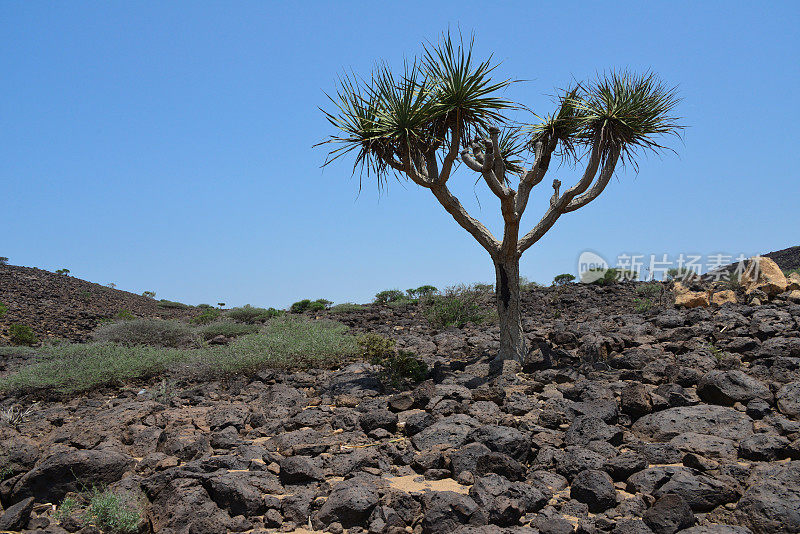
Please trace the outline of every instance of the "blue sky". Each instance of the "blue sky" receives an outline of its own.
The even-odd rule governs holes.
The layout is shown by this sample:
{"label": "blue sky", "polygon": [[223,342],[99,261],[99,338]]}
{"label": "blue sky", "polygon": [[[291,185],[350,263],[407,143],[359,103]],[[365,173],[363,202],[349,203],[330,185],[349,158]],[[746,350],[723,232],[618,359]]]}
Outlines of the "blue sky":
{"label": "blue sky", "polygon": [[[428,192],[396,181],[381,195],[374,184],[365,183],[361,194],[348,162],[321,169],[325,151],[311,147],[332,131],[319,110],[343,68],[366,74],[378,58],[396,64],[420,51],[420,43],[450,28],[476,33],[476,52],[502,60],[499,76],[525,79],[507,94],[541,114],[551,111],[553,89],[609,68],[652,69],[670,84],[678,84],[683,101],[678,110],[688,128],[682,142],[671,142],[678,154],[643,158],[638,172],[620,171],[601,198],[564,218],[522,257],[521,273],[542,283],[563,272],[575,272],[578,255],[589,248],[614,261],[619,254],[753,254],[798,244],[799,153],[797,146],[800,3],[794,2],[481,2],[9,2],[0,3],[0,221],[0,254],[15,264],[51,269],[69,268],[74,276],[139,293],[148,289],[169,300],[283,307],[304,297],[364,302],[379,290],[494,280],[494,270],[486,252],[443,211]],[[497,232],[500,220],[496,199],[477,186],[471,173],[462,168],[450,181],[468,209]],[[536,188],[525,224],[534,225],[552,191]],[[549,172],[566,184],[575,181],[579,171],[563,168]]]}

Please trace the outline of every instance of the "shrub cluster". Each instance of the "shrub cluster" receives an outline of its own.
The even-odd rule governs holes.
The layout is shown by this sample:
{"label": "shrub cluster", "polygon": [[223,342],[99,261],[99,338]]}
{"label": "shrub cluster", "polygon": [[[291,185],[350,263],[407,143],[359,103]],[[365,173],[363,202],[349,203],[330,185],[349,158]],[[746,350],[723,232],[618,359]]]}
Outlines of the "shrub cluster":
{"label": "shrub cluster", "polygon": [[306,311],[310,311],[314,312],[318,311],[322,311],[329,308],[332,302],[326,299],[318,299],[314,300],[304,299],[292,304],[290,308],[291,313],[302,313]]}
{"label": "shrub cluster", "polygon": [[374,303],[379,304],[387,304],[393,302],[399,301],[407,297],[401,290],[395,289],[391,289],[378,292],[375,296]]}
{"label": "shrub cluster", "polygon": [[191,321],[196,324],[207,324],[211,323],[219,318],[222,312],[218,309],[210,306],[204,307],[200,306],[199,308],[203,311],[200,314],[192,318]]}
{"label": "shrub cluster", "polygon": [[93,335],[96,340],[116,343],[128,346],[144,345],[176,348],[196,346],[198,341],[196,333],[187,324],[174,320],[152,319],[136,319],[106,324],[99,327],[94,331]]}
{"label": "shrub cluster", "polygon": [[565,274],[560,274],[554,277],[553,284],[557,286],[562,286],[570,283],[574,281],[576,277],[574,275],[567,273],[563,273]]}
{"label": "shrub cluster", "polygon": [[0,302],[0,317],[2,317],[6,313],[8,309],[6,305],[4,303]]}
{"label": "shrub cluster", "polygon": [[637,294],[645,297],[651,297],[649,298],[660,296],[662,292],[662,285],[657,282],[651,282],[638,285],[637,284],[636,291]]}
{"label": "shrub cluster", "polygon": [[440,328],[450,326],[461,327],[470,322],[479,324],[485,322],[490,316],[482,304],[486,293],[469,286],[461,285],[447,288],[442,295],[435,295],[423,300],[424,314],[427,320],[434,326]]}
{"label": "shrub cluster", "polygon": [[424,285],[414,289],[407,289],[406,291],[408,298],[413,299],[425,298],[430,296],[438,292],[438,290],[435,286],[429,285]]}
{"label": "shrub cluster", "polygon": [[362,310],[366,307],[362,305],[348,302],[336,305],[330,308],[330,312],[335,314],[342,313],[354,312]]}
{"label": "shrub cluster", "polygon": [[218,322],[213,323],[201,328],[200,333],[205,340],[209,340],[223,334],[225,337],[232,338],[255,333],[259,331],[260,326],[255,324],[249,324],[223,320]]}
{"label": "shrub cluster", "polygon": [[231,309],[226,314],[226,316],[240,323],[253,324],[260,323],[272,318],[281,316],[286,312],[272,308],[266,308],[254,307],[248,304],[244,306]]}
{"label": "shrub cluster", "polygon": [[105,532],[111,532],[119,534],[133,534],[140,531],[144,518],[141,503],[141,499],[128,492],[116,492],[108,488],[102,489],[95,487],[90,490],[86,489],[78,494],[71,494],[64,498],[55,513],[55,518],[62,521],[68,518],[77,516],[85,522],[94,524]]}
{"label": "shrub cluster", "polygon": [[158,302],[158,307],[162,308],[171,309],[188,309],[192,306],[179,302],[171,301],[163,299]]}
{"label": "shrub cluster", "polygon": [[38,343],[38,339],[30,326],[21,324],[12,324],[9,328],[9,334],[10,340],[13,345],[24,346],[31,346]]}
{"label": "shrub cluster", "polygon": [[378,365],[382,367],[381,378],[383,383],[395,388],[404,386],[410,383],[417,383],[426,379],[428,374],[428,367],[425,362],[415,357],[412,352],[403,350],[397,351],[395,347],[395,341],[376,334],[366,334],[358,338],[358,343],[361,352],[361,356],[374,365]]}
{"label": "shrub cluster", "polygon": [[[600,268],[595,268],[588,271],[590,273],[601,273],[603,274],[590,283],[597,285],[610,285],[622,281],[635,281],[638,277],[638,273],[634,271],[620,268],[610,268],[606,269]],[[587,277],[593,279],[596,274],[592,274]]]}

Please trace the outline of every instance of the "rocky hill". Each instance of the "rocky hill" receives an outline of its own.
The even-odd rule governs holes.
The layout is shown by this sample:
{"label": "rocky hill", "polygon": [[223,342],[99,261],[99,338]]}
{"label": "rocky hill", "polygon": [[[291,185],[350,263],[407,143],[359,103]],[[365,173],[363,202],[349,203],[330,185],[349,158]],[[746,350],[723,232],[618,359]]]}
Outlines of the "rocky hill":
{"label": "rocky hill", "polygon": [[0,319],[0,344],[8,335],[8,327],[14,323],[30,326],[39,338],[53,337],[79,341],[87,340],[89,334],[102,320],[112,318],[122,311],[138,317],[160,317],[165,318],[182,317],[196,313],[191,310],[171,308],[165,308],[164,304],[154,299],[111,288],[69,276],[35,268],[7,265],[0,265],[0,301],[9,309]]}
{"label": "rocky hill", "polygon": [[764,254],[764,256],[768,257],[774,261],[783,270],[791,270],[800,269],[800,246],[796,246]]}

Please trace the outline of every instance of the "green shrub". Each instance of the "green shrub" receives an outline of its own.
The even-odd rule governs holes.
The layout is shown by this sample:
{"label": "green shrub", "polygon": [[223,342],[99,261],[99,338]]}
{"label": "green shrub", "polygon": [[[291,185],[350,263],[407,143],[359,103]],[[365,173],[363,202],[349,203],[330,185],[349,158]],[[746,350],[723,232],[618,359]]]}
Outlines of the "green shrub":
{"label": "green shrub", "polygon": [[267,308],[254,307],[248,304],[242,307],[233,308],[226,313],[228,317],[236,321],[249,324],[253,324],[265,321],[274,317],[282,316],[285,312],[271,307]]}
{"label": "green shrub", "polygon": [[662,289],[662,285],[656,282],[652,282],[648,283],[637,285],[636,290],[636,294],[647,297],[656,297],[661,295]]}
{"label": "green shrub", "polygon": [[128,310],[121,310],[115,315],[115,319],[120,320],[134,320],[135,316]]}
{"label": "green shrub", "polygon": [[800,275],[800,268],[796,268],[794,269],[788,269],[783,271],[784,275],[788,278],[791,274],[796,274]]}
{"label": "green shrub", "polygon": [[144,291],[142,294],[142,296],[149,298],[154,299],[156,295],[156,293],[152,291]]}
{"label": "green shrub", "polygon": [[[399,308],[418,303],[418,299],[413,299],[403,296],[402,298],[389,302],[386,305],[392,308]],[[425,298],[431,298],[429,296]]]}
{"label": "green shrub", "polygon": [[92,294],[90,291],[86,290],[87,291],[83,291],[78,295],[78,299],[85,303],[89,303],[91,300]]}
{"label": "green shrub", "polygon": [[584,280],[594,278],[597,274],[601,273],[603,274],[589,283],[597,285],[608,285],[616,283],[619,281],[634,281],[638,278],[638,274],[634,271],[618,268],[610,268],[606,269],[600,268],[595,268],[588,271],[591,274],[585,275]]}
{"label": "green shrub", "polygon": [[69,269],[63,268],[55,271],[56,274],[63,275],[67,275],[71,272]]}
{"label": "green shrub", "polygon": [[528,280],[526,277],[522,276],[519,278],[520,290],[523,291],[530,291],[536,288],[541,287],[537,282]]}
{"label": "green shrub", "polygon": [[205,340],[209,340],[219,335],[231,338],[255,333],[259,331],[260,325],[233,322],[224,320],[210,324],[200,329],[199,332]]}
{"label": "green shrub", "polygon": [[671,268],[666,271],[666,275],[668,279],[673,280],[684,280],[694,278],[698,275],[696,272],[690,269],[682,268]]}
{"label": "green shrub", "polygon": [[429,285],[424,285],[414,289],[410,289],[406,290],[407,296],[411,299],[416,299],[428,297],[438,292],[438,290],[435,286]]}
{"label": "green shrub", "polygon": [[432,296],[425,300],[423,313],[428,321],[435,327],[443,327],[452,326],[463,327],[467,322],[481,323],[487,320],[490,315],[482,305],[482,297],[486,294],[471,287],[463,286],[448,287],[442,295]]}
{"label": "green shrub", "polygon": [[37,343],[38,340],[34,332],[30,326],[21,324],[12,324],[9,328],[9,332],[10,340],[13,345],[24,346],[31,346]]}
{"label": "green shrub", "polygon": [[360,349],[360,356],[368,361],[384,358],[395,352],[395,341],[377,334],[369,333],[357,337],[357,343]]}
{"label": "green shrub", "polygon": [[179,302],[171,301],[163,299],[158,302],[158,307],[168,309],[190,309],[192,306]]}
{"label": "green shrub", "polygon": [[494,292],[495,287],[493,284],[485,283],[477,283],[472,285],[472,289],[480,293],[490,293]]}
{"label": "green shrub", "polygon": [[375,295],[374,303],[379,304],[385,304],[403,299],[405,296],[403,292],[396,289],[386,290],[380,292]]}
{"label": "green shrub", "polygon": [[215,307],[209,304],[204,303],[202,304],[198,304],[197,307],[198,308],[202,310],[209,309],[215,309]]}
{"label": "green shrub", "polygon": [[576,277],[573,275],[568,273],[564,273],[556,276],[554,278],[553,284],[557,286],[562,286],[570,283],[574,281]]}
{"label": "green shrub", "polygon": [[339,304],[330,308],[330,312],[336,314],[340,313],[344,313],[355,312],[363,310],[365,306],[359,304],[349,303],[345,303]]}
{"label": "green shrub", "polygon": [[77,495],[68,495],[57,508],[53,518],[63,521],[70,517],[78,517],[85,522],[94,524],[104,532],[119,534],[134,534],[140,531],[144,518],[141,496],[137,497],[128,492],[116,492],[109,489],[102,489],[95,487],[90,490],[86,489]]}
{"label": "green shrub", "polygon": [[0,302],[0,317],[4,316],[8,309],[6,305],[4,303]]}
{"label": "green shrub", "polygon": [[195,346],[198,341],[196,333],[186,324],[178,321],[158,319],[137,319],[112,323],[99,326],[93,333],[94,340],[112,342],[128,346],[143,345],[177,348]]}
{"label": "green shrub", "polygon": [[290,308],[291,313],[302,313],[306,311],[321,311],[327,309],[332,303],[331,301],[324,299],[311,300],[309,299],[303,299],[303,300],[293,303]]}
{"label": "green shrub", "polygon": [[0,256],[0,265],[7,265],[9,260],[9,258]]}
{"label": "green shrub", "polygon": [[413,353],[401,350],[395,351],[395,341],[376,334],[364,334],[357,339],[361,357],[365,359],[374,365],[382,366],[381,378],[382,382],[393,387],[399,387],[409,382],[416,383],[423,381],[427,376],[428,368],[426,363],[416,358]]}
{"label": "green shrub", "polygon": [[218,319],[221,314],[221,310],[211,307],[207,307],[205,308],[201,308],[202,310],[201,314],[192,318],[190,322],[197,324],[208,324]]}
{"label": "green shrub", "polygon": [[634,299],[635,306],[634,310],[638,313],[643,313],[648,311],[653,308],[654,304],[649,298],[642,299]]}

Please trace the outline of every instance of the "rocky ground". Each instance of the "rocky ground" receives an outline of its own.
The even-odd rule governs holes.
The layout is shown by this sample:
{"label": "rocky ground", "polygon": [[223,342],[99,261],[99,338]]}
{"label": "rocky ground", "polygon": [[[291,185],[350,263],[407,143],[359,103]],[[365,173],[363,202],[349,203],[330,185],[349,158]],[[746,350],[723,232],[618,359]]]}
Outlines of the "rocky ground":
{"label": "rocky ground", "polygon": [[171,379],[66,398],[35,396],[0,399],[0,409],[19,405],[27,415],[0,428],[0,531],[100,533],[83,515],[56,513],[52,506],[95,485],[131,496],[145,513],[139,531],[190,534],[234,532],[468,533],[759,534],[800,532],[800,306],[781,293],[753,306],[740,289],[737,303],[691,309],[676,308],[666,285],[650,296],[655,307],[641,309],[642,284],[622,283],[609,286],[570,285],[563,288],[542,288],[523,294],[524,324],[533,352],[523,364],[490,360],[498,345],[498,327],[476,325],[440,330],[430,327],[415,305],[400,307],[374,306],[337,317],[355,331],[384,334],[430,363],[429,379],[407,391],[387,390],[376,367],[358,361],[334,370],[267,371],[223,381],[195,383]]}
{"label": "rocky ground", "polygon": [[0,265],[0,302],[9,309],[0,318],[0,345],[8,338],[8,328],[15,323],[30,326],[39,338],[61,338],[76,341],[88,341],[91,332],[101,321],[113,318],[120,312],[127,312],[138,317],[178,318],[200,313],[195,309],[166,308],[157,300],[86,281],[66,275],[60,275],[41,269],[9,265]]}

